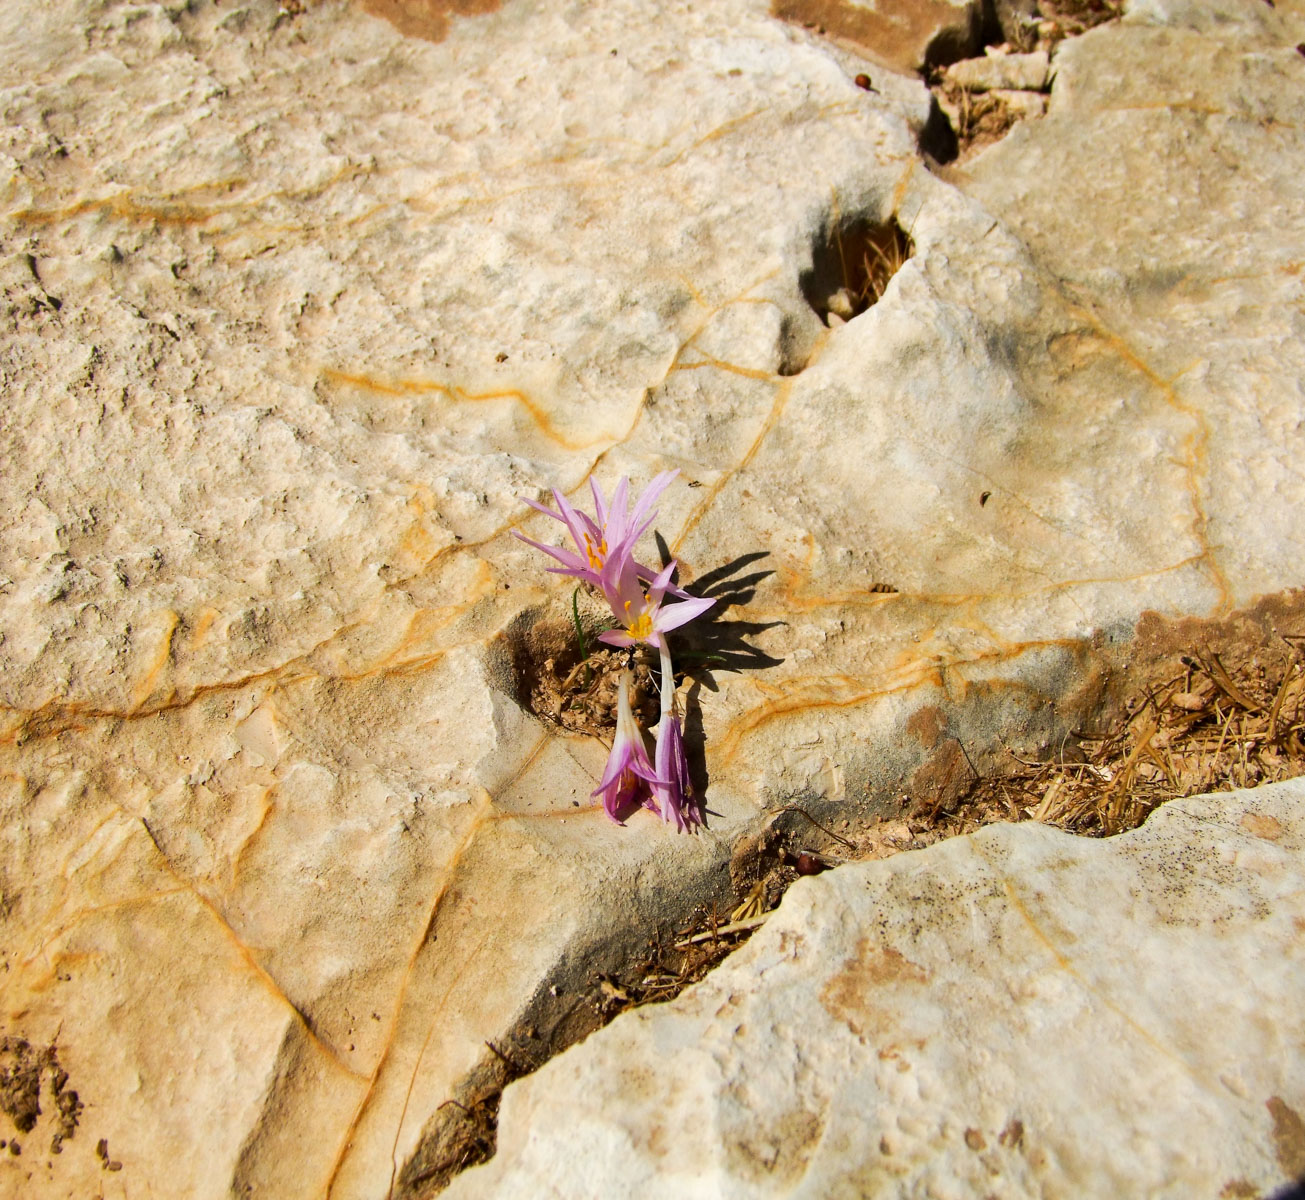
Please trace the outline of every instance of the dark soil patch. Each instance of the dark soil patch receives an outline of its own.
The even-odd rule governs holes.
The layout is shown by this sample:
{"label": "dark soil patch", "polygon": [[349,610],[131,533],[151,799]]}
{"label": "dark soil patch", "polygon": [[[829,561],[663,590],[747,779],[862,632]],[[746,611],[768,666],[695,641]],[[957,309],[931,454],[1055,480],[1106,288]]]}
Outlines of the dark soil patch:
{"label": "dark soil patch", "polygon": [[[68,1075],[59,1064],[57,1048],[53,1045],[40,1049],[21,1037],[0,1037],[0,1108],[9,1118],[17,1132],[27,1134],[34,1130],[43,1112],[41,1101],[44,1093],[50,1105],[51,1154],[61,1153],[63,1143],[74,1136],[83,1106],[76,1091],[67,1088]],[[19,1144],[11,1137],[9,1148],[11,1153],[19,1153],[12,1148]]]}
{"label": "dark soil patch", "polygon": [[[615,727],[619,677],[629,658],[626,652],[596,642],[597,624],[580,618],[581,636],[577,635],[576,623],[559,617],[528,621],[508,634],[516,697],[521,705],[548,724],[576,733],[607,737]],[[645,729],[658,721],[659,699],[653,674],[644,656],[635,662],[631,706]]]}

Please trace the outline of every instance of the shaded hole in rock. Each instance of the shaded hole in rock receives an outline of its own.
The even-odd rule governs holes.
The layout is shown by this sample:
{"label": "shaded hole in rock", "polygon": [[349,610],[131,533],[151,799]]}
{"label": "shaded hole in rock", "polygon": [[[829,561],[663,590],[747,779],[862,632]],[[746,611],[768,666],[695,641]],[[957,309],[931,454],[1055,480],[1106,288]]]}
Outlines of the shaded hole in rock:
{"label": "shaded hole in rock", "polygon": [[862,313],[881,299],[890,280],[915,251],[912,239],[893,218],[885,222],[874,222],[863,216],[840,218],[835,215],[813,247],[811,268],[800,275],[799,284],[805,298],[823,322],[828,326],[831,315],[846,321]]}
{"label": "shaded hole in rock", "polygon": [[809,338],[803,339],[797,322],[793,320],[790,315],[786,315],[782,323],[779,342],[779,359],[776,372],[782,377],[795,376],[805,369],[810,357]]}
{"label": "shaded hole in rock", "polygon": [[954,161],[960,153],[960,144],[956,131],[947,115],[940,106],[936,92],[931,95],[929,115],[917,139],[917,146],[921,153],[942,166]]}
{"label": "shaded hole in rock", "polygon": [[[937,110],[950,131],[950,142],[955,148],[948,158],[931,155],[941,166],[969,156],[1003,139],[1024,116],[1001,92],[971,91],[944,81],[935,86],[933,111]],[[946,135],[940,135],[939,145],[946,141]],[[940,95],[946,105],[940,104]]]}
{"label": "shaded hole in rock", "polygon": [[[618,681],[628,659],[626,652],[606,646],[596,639],[604,624],[580,607],[580,624],[583,635],[584,654],[573,615],[525,613],[506,632],[514,699],[522,708],[549,724],[577,733],[603,736],[615,728]],[[635,663],[631,705],[645,728],[658,720],[659,700],[650,667],[643,659]]]}

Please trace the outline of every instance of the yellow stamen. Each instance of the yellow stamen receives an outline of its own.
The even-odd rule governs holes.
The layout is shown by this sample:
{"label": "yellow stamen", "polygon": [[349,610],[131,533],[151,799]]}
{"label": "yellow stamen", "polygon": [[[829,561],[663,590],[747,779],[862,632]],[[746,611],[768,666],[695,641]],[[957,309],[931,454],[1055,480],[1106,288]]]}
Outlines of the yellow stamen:
{"label": "yellow stamen", "polygon": [[[627,631],[630,637],[639,641],[647,641],[653,633],[653,624],[651,616],[645,611],[639,615],[636,619],[628,624]],[[627,602],[627,611],[629,606]]]}
{"label": "yellow stamen", "polygon": [[602,570],[608,550],[608,546],[605,538],[601,538],[596,548],[589,533],[584,534],[586,553],[590,567],[598,572]]}

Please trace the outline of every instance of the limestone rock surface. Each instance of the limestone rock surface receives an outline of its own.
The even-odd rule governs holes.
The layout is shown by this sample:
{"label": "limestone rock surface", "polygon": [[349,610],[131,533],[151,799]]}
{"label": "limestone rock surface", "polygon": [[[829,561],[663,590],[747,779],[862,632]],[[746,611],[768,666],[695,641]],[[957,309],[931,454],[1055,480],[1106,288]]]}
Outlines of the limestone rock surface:
{"label": "limestone rock surface", "polygon": [[[398,1185],[464,1081],[508,1034],[542,1058],[551,1032],[583,1020],[592,979],[652,928],[726,895],[731,846],[793,800],[854,817],[895,805],[916,771],[960,743],[976,769],[1004,756],[999,736],[1037,754],[1071,729],[1143,612],[1210,615],[1300,583],[1305,352],[1301,17],[1292,7],[1156,1],[1060,50],[1050,112],[949,179],[928,172],[918,149],[931,104],[920,81],[877,70],[874,94],[855,86],[861,60],[758,0],[702,5],[140,3],[23,0],[0,8],[0,704],[0,1023],[26,1087],[0,1165],[0,1194],[60,1195],[381,1197]],[[734,669],[698,672],[688,730],[713,816],[704,836],[679,838],[648,817],[614,828],[589,799],[606,754],[600,738],[568,735],[524,710],[521,665],[536,631],[567,624],[571,593],[509,529],[554,535],[519,499],[629,474],[639,486],[668,466],[683,471],[657,523],[684,576],[720,598],[706,644]],[[914,247],[876,305],[843,324],[827,316],[857,230],[895,219]]]}
{"label": "limestone rock surface", "polygon": [[1297,1000],[1305,988],[1305,782],[1294,780],[1253,790],[1172,801],[1138,830],[1107,841],[1086,840],[1036,825],[997,826],[889,860],[848,866],[795,884],[762,931],[705,981],[668,1004],[633,1011],[504,1093],[497,1158],[454,1181],[448,1197],[792,1197],[961,1195],[1206,1198],[1267,1195],[1305,1174],[1305,1017]]}
{"label": "limestone rock surface", "polygon": [[1040,91],[1047,86],[1049,71],[1049,55],[1044,51],[1026,53],[994,54],[959,61],[950,65],[945,73],[948,80],[957,85],[975,91],[985,91],[1006,89]]}

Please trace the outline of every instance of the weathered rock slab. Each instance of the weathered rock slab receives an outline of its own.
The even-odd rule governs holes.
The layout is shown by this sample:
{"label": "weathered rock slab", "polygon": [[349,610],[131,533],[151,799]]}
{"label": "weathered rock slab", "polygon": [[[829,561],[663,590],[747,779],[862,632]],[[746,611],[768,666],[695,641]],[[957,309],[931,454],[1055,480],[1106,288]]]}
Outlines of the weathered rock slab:
{"label": "weathered rock slab", "polygon": [[[778,21],[765,0],[706,5],[121,3],[11,3],[0,12],[0,455],[0,985],[4,1031],[85,1102],[80,1125],[55,1155],[54,1100],[3,1163],[2,1187],[25,1196],[91,1194],[112,1174],[134,1195],[384,1196],[495,1040],[584,1009],[586,981],[652,928],[722,894],[731,845],[792,799],[854,817],[891,805],[940,744],[990,764],[1014,730],[1029,754],[1056,743],[1144,610],[1208,615],[1300,583],[1304,350],[1300,16],[1288,5],[1156,2],[1060,51],[1051,113],[944,180],[919,155],[930,99],[921,82],[878,70],[865,92],[840,34]],[[657,522],[688,583],[714,577],[723,618],[714,634],[744,669],[700,672],[691,737],[715,815],[705,836],[679,839],[649,818],[615,829],[590,800],[605,748],[525,713],[513,664],[526,632],[567,621],[570,593],[509,530],[554,534],[520,499],[631,475],[637,487],[672,465],[684,473]],[[893,220],[914,248],[874,306],[841,326],[824,317],[854,228]],[[922,708],[939,738],[913,737]]]}
{"label": "weathered rock slab", "polygon": [[950,65],[944,73],[948,81],[958,86],[974,91],[1007,90],[1023,90],[1040,91],[1047,86],[1049,75],[1049,55],[1044,51],[1027,53],[993,54],[959,61]]}
{"label": "weathered rock slab", "polygon": [[1000,826],[885,861],[847,866],[795,885],[763,929],[712,976],[667,1005],[635,1010],[504,1093],[497,1158],[454,1182],[449,1197],[884,1197],[937,1196],[1214,1197],[1266,1195],[1305,1172],[1305,868],[1305,780],[1170,802],[1138,830],[1108,841],[1084,840],[1039,825]]}

